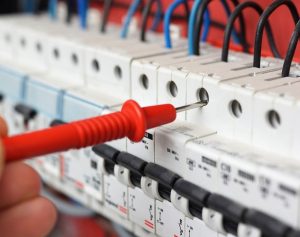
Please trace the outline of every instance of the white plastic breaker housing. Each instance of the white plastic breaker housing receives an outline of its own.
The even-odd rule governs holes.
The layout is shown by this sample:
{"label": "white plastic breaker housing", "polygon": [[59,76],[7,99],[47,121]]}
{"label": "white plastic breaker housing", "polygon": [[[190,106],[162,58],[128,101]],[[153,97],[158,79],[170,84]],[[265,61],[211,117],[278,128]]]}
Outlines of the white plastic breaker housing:
{"label": "white plastic breaker housing", "polygon": [[[200,88],[195,87],[187,88],[189,76],[193,71],[197,75],[192,77],[192,78],[196,77],[201,74],[201,78],[208,73],[205,72],[209,71],[209,65],[220,62],[219,61],[220,54],[213,54],[210,56],[200,56],[199,59],[191,63],[172,65],[165,67],[160,67],[158,74],[158,103],[172,103],[175,107],[185,105],[187,104],[188,95],[193,98],[192,104],[197,101],[206,99],[206,94],[204,91],[204,95],[200,97],[198,92]],[[233,60],[239,61],[240,60],[249,57],[246,55],[242,55],[237,52],[235,57],[232,56]],[[178,116],[178,119],[182,120],[186,119],[185,113],[183,113]],[[198,112],[200,110],[193,110],[196,111]],[[222,68],[225,70],[228,68]]]}
{"label": "white plastic breaker housing", "polygon": [[257,92],[254,96],[253,101],[253,143],[254,145],[266,150],[271,150],[279,154],[289,156],[298,159],[299,157],[299,143],[298,143],[300,135],[299,131],[299,110],[298,103],[300,98],[299,93],[300,86],[298,77],[287,77],[285,78],[276,78],[277,81],[281,80],[284,83],[283,86],[262,91]]}
{"label": "white plastic breaker housing", "polygon": [[[193,124],[180,121],[171,124],[160,127],[155,130],[155,163],[174,171],[179,175],[184,178],[188,177],[189,171],[183,168],[189,165],[194,165],[190,164],[190,160],[186,156],[185,144],[200,137],[208,136],[215,133],[215,132],[204,127],[198,127]],[[198,178],[197,181],[201,181]]]}
{"label": "white plastic breaker housing", "polygon": [[159,43],[149,42],[143,43],[133,39],[129,39],[125,40],[120,40],[112,43],[108,42],[104,45],[98,42],[90,43],[86,51],[86,65],[85,67],[88,87],[97,87],[101,91],[112,91],[121,98],[126,99],[131,98],[131,65],[133,60],[159,55],[163,55],[186,50],[184,41],[179,43],[174,49],[166,49]]}
{"label": "white plastic breaker housing", "polygon": [[189,56],[186,51],[180,52],[175,52],[171,54],[145,58],[138,60],[134,60],[132,64],[132,76],[131,74],[132,81],[131,86],[132,84],[132,98],[140,103],[144,106],[150,105],[157,104],[158,79],[158,72],[159,68],[163,67],[167,67],[180,64],[184,64],[195,61],[210,56],[219,54],[220,50],[208,44],[203,44],[203,54],[201,57],[195,56]]}
{"label": "white plastic breaker housing", "polygon": [[[266,139],[263,134],[258,140],[252,137],[255,132],[253,122],[257,119],[257,115],[255,115],[254,110],[256,110],[255,99],[255,95],[260,92],[267,91],[270,89],[279,87],[300,80],[296,78],[281,78],[281,69],[277,70],[270,70],[270,72],[266,71],[260,74],[250,75],[246,77],[237,78],[232,80],[222,81],[219,85],[219,89],[215,96],[217,100],[217,117],[219,118],[218,125],[218,131],[220,134],[233,139],[238,139],[248,143],[261,144],[261,147],[266,147],[266,143],[261,141]],[[284,138],[281,136],[280,142],[282,147]],[[256,105],[260,107],[261,101]],[[261,133],[265,134],[265,132],[259,129]],[[264,125],[264,121],[259,120]],[[282,136],[285,133],[281,133]]]}
{"label": "white plastic breaker housing", "polygon": [[204,108],[187,111],[187,121],[193,122],[199,124],[204,124],[208,127],[214,129],[218,129],[219,125],[223,121],[218,116],[219,99],[220,91],[219,86],[221,82],[253,74],[256,75],[271,70],[277,69],[281,67],[281,61],[270,59],[263,59],[262,62],[263,68],[253,68],[251,63],[252,59],[249,55],[241,54],[237,53],[231,62],[226,63],[224,62],[219,62],[211,63],[202,67],[195,65],[195,69],[191,69],[186,79],[187,84],[186,89],[187,87],[187,104],[194,103],[200,99],[209,101],[208,103]]}

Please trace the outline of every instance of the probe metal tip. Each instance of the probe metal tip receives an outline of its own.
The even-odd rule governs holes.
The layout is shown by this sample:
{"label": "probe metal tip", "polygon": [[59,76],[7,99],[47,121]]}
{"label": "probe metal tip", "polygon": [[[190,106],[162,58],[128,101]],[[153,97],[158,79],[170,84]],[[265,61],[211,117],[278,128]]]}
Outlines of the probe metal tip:
{"label": "probe metal tip", "polygon": [[182,112],[193,109],[200,108],[201,108],[207,105],[208,103],[208,101],[201,101],[191,104],[179,107],[176,108],[176,111],[177,113]]}

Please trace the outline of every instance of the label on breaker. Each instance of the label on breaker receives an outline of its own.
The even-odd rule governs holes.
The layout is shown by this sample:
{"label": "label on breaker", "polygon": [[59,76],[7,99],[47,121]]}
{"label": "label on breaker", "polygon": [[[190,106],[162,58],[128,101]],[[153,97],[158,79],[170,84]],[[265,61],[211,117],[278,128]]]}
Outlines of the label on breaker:
{"label": "label on breaker", "polygon": [[157,200],[156,201],[156,231],[157,235],[164,237],[179,237],[184,236],[185,232],[185,218],[184,214],[179,211],[170,203],[166,201],[161,202]]}
{"label": "label on breaker", "polygon": [[150,232],[153,233],[155,232],[155,201],[144,194],[143,191],[137,188],[129,188],[128,191],[128,201],[129,215],[129,219],[133,222],[137,224],[145,229]]}
{"label": "label on breaker", "polygon": [[217,188],[218,177],[219,161],[218,153],[209,151],[203,141],[199,139],[200,140],[195,140],[188,143],[186,147],[188,152],[186,154],[186,158],[184,166],[183,165],[186,175],[186,179],[212,192],[215,192]]}
{"label": "label on breaker", "polygon": [[73,182],[77,189],[85,192],[95,198],[99,201],[103,201],[103,175],[100,168],[100,162],[102,158],[93,155],[90,148],[86,148],[79,151],[72,151],[64,153],[63,171],[63,176],[69,180]]}
{"label": "label on breaker", "polygon": [[146,132],[144,137],[141,142],[135,143],[127,139],[127,151],[132,154],[139,157],[148,162],[154,162],[154,130],[151,130]]}
{"label": "label on breaker", "polygon": [[258,180],[257,176],[258,172],[258,168],[252,161],[245,158],[236,156],[237,157],[225,155],[220,158],[221,160],[219,174],[220,179],[218,184],[219,192],[224,194],[228,197],[232,199],[245,205],[253,207],[255,204],[255,196],[259,195],[257,190],[258,184]]}
{"label": "label on breaker", "polygon": [[128,191],[126,186],[121,183],[112,175],[104,175],[104,192],[105,206],[109,208],[117,213],[121,216],[125,218],[129,217],[128,216]]}
{"label": "label on breaker", "polygon": [[256,197],[257,208],[277,218],[282,221],[295,227],[299,227],[299,215],[300,201],[299,197],[300,181],[299,176],[294,177],[282,172],[282,170],[278,169],[265,168],[260,171],[259,180],[259,193]]}
{"label": "label on breaker", "polygon": [[192,219],[186,217],[185,222],[185,237],[201,237],[199,236],[208,237],[218,237],[218,233],[210,229],[206,226],[204,222],[196,218]]}

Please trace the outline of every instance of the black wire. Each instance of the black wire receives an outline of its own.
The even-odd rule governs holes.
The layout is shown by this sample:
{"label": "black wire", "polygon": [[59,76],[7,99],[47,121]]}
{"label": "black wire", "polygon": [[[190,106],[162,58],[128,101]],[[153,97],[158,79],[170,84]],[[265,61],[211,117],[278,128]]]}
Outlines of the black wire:
{"label": "black wire", "polygon": [[274,2],[263,12],[263,13],[260,18],[256,29],[255,43],[254,46],[254,52],[253,67],[255,67],[260,68],[261,60],[262,41],[263,35],[263,31],[268,19],[273,12],[278,8],[281,6],[285,5],[289,9],[290,13],[292,16],[295,23],[296,24],[297,24],[299,17],[298,11],[296,7],[292,1],[288,0],[278,0]]}
{"label": "black wire", "polygon": [[103,12],[101,21],[100,30],[101,33],[105,33],[106,31],[106,29],[108,22],[109,15],[112,7],[113,1],[114,0],[105,0],[104,3]]}
{"label": "black wire", "polygon": [[73,12],[73,0],[66,0],[67,8],[67,13],[65,21],[67,24],[70,24],[72,20]]}
{"label": "black wire", "polygon": [[[229,19],[225,30],[223,44],[221,60],[225,62],[229,61],[228,60],[229,48],[230,40],[235,21],[240,14],[245,10],[248,8],[252,8],[254,10],[260,15],[264,12],[261,6],[255,2],[251,1],[246,1],[248,2],[241,3],[232,13]],[[280,55],[276,46],[274,38],[272,29],[270,24],[267,20],[266,28],[268,39],[272,52],[275,57],[280,58]],[[247,48],[246,50],[244,46],[242,51],[247,52]]]}
{"label": "black wire", "polygon": [[[147,24],[150,13],[151,15],[151,10],[154,3],[156,2],[158,7],[161,7],[160,0],[148,0],[146,3],[142,16],[141,31],[140,37],[140,41],[145,42],[146,42],[146,38]],[[162,9],[157,9],[160,10],[162,13]]]}
{"label": "black wire", "polygon": [[[203,20],[206,9],[207,11],[208,5],[214,0],[203,0],[201,3],[197,16],[195,27],[195,36],[193,42],[194,46],[194,50],[193,54],[196,55],[200,55],[200,43],[199,45],[202,29]],[[241,35],[241,44],[246,46],[247,48],[246,36],[245,23],[244,16],[240,14],[239,19]],[[238,0],[231,0],[235,6],[238,6],[239,4]],[[227,3],[225,0],[225,4],[227,4]]]}
{"label": "black wire", "polygon": [[288,77],[290,73],[290,70],[294,55],[296,50],[300,35],[300,22],[299,20],[297,24],[290,40],[289,45],[286,56],[284,62],[282,70],[282,77]]}
{"label": "black wire", "polygon": [[187,25],[189,23],[190,9],[189,10],[188,0],[185,0],[184,3],[185,14],[187,22]]}

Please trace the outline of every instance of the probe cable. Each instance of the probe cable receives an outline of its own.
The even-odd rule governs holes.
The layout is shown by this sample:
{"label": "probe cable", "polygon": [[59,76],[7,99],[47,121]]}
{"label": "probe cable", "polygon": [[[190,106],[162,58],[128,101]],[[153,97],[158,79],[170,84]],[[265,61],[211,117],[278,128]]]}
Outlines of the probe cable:
{"label": "probe cable", "polygon": [[177,108],[170,104],[150,106],[142,108],[138,103],[132,100],[128,100],[123,106],[120,112],[118,112],[83,120],[55,126],[44,130],[30,132],[10,137],[4,137],[2,140],[4,155],[6,162],[17,161],[58,152],[66,151],[72,149],[78,149],[103,143],[127,137],[134,142],[138,142],[142,140],[147,129],[149,129],[173,122],[176,119],[177,113],[186,111],[192,109],[199,109],[207,105],[207,101],[201,101],[188,105]]}

